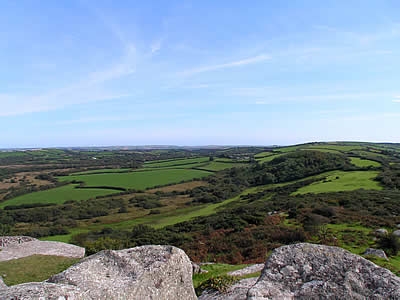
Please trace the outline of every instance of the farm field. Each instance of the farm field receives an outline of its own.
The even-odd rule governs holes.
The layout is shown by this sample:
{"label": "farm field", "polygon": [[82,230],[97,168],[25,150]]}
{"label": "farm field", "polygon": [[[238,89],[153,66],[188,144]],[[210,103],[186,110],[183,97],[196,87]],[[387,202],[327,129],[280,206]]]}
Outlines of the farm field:
{"label": "farm field", "polygon": [[271,161],[276,158],[281,156],[285,154],[284,153],[280,154],[276,154],[260,158],[255,159],[260,163],[266,163]]}
{"label": "farm field", "polygon": [[269,156],[276,154],[276,153],[269,151],[265,151],[267,152],[262,152],[258,153],[255,155],[254,156],[255,159],[261,158]]}
{"label": "farm field", "polygon": [[358,167],[377,167],[381,166],[381,164],[375,161],[366,159],[362,159],[357,157],[350,157],[351,163]]}
{"label": "farm field", "polygon": [[312,148],[319,149],[336,150],[336,151],[345,152],[355,150],[359,150],[364,148],[363,146],[357,145],[340,145],[329,144],[325,145],[311,145],[307,148],[314,149]]}
{"label": "farm field", "polygon": [[71,200],[84,200],[97,197],[95,196],[102,196],[120,192],[119,190],[105,189],[99,189],[95,188],[91,189],[81,189],[76,187],[79,185],[73,185],[71,184],[47,190],[35,192],[16,197],[5,201],[0,203],[0,208],[4,208],[6,206],[11,205],[34,204],[38,203],[45,204],[62,204],[66,201]]}
{"label": "farm field", "polygon": [[325,179],[311,184],[307,186],[301,188],[296,191],[293,195],[299,194],[314,193],[321,193],[343,191],[350,191],[360,189],[381,190],[382,188],[379,183],[373,180],[379,173],[375,171],[352,171],[348,172],[340,171],[333,171],[326,174],[330,174]]}
{"label": "farm field", "polygon": [[209,157],[198,157],[196,158],[176,159],[172,160],[162,161],[157,162],[159,161],[146,162],[144,165],[145,168],[153,168],[174,167],[191,167],[196,164],[201,163],[207,162],[209,161]]}
{"label": "farm field", "polygon": [[211,174],[210,172],[202,170],[182,169],[163,169],[151,170],[141,169],[132,172],[124,173],[109,173],[99,174],[77,175],[72,175],[59,177],[59,181],[74,181],[83,182],[88,187],[115,187],[129,189],[144,190],[151,187],[165,185],[207,176]]}

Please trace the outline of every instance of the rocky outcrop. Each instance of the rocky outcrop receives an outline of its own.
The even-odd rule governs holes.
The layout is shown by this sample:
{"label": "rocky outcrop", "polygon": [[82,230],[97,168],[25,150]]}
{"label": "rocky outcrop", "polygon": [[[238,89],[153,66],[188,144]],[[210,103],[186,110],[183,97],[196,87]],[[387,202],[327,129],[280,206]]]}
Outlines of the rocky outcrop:
{"label": "rocky outcrop", "polygon": [[46,241],[40,241],[36,239],[27,239],[19,240],[22,242],[17,242],[19,237],[14,237],[16,242],[9,242],[0,252],[0,261],[4,261],[26,257],[33,255],[47,255],[68,257],[75,258],[80,258],[84,257],[86,249],[78,246],[60,242]]}
{"label": "rocky outcrop", "polygon": [[400,230],[397,230],[393,231],[392,235],[396,237],[400,238]]}
{"label": "rocky outcrop", "polygon": [[22,243],[33,241],[37,241],[37,239],[27,236],[0,236],[0,249],[6,248],[7,247],[11,245],[20,244],[24,244]]}
{"label": "rocky outcrop", "polygon": [[0,299],[15,300],[13,299],[20,300],[44,299],[49,300],[75,300],[86,299],[84,293],[77,288],[73,286],[69,285],[64,285],[49,283],[27,283],[23,284],[12,286],[5,289],[0,289]]}
{"label": "rocky outcrop", "polygon": [[376,265],[365,259],[340,248],[302,243],[277,248],[268,259],[259,281],[248,292],[247,299],[251,300],[272,299],[400,299],[400,278],[389,271]]}
{"label": "rocky outcrop", "polygon": [[228,272],[227,274],[231,276],[242,276],[258,272],[264,269],[264,264],[254,264],[242,269],[234,271]]}
{"label": "rocky outcrop", "polygon": [[[106,250],[88,257],[61,273],[53,276],[43,283],[28,283],[8,287],[0,283],[0,299],[67,299],[71,300],[78,299],[121,299],[159,300],[179,299],[192,300],[196,299],[192,281],[192,263],[183,251],[171,246],[143,246],[119,251]],[[400,299],[400,278],[384,268],[379,267],[365,259],[340,248],[303,243],[280,247],[275,250],[268,259],[260,277],[241,280],[222,292],[207,290],[200,296],[201,300],[226,300],[297,299]]]}
{"label": "rocky outcrop", "polygon": [[388,260],[386,253],[382,250],[381,249],[367,248],[363,255],[367,255],[374,256],[382,258],[386,260]]}
{"label": "rocky outcrop", "polygon": [[136,299],[144,300],[149,299],[196,299],[192,281],[192,268],[190,260],[182,250],[171,246],[144,246],[118,251],[107,250],[88,257],[61,273],[54,276],[42,283],[31,283],[18,285],[0,290],[0,295],[4,295],[5,299],[29,299],[42,297],[46,299]]}
{"label": "rocky outcrop", "polygon": [[378,229],[377,228],[374,232],[375,236],[380,237],[386,236],[388,235],[388,231],[386,229],[382,228]]}
{"label": "rocky outcrop", "polygon": [[224,292],[220,292],[215,290],[205,290],[198,299],[201,300],[242,300],[246,299],[248,291],[257,281],[258,277],[254,277],[256,278],[251,278],[243,279],[236,283],[230,287]]}
{"label": "rocky outcrop", "polygon": [[193,274],[197,274],[208,273],[208,271],[207,270],[203,270],[200,265],[197,264],[193,262],[191,263],[192,265],[192,272]]}

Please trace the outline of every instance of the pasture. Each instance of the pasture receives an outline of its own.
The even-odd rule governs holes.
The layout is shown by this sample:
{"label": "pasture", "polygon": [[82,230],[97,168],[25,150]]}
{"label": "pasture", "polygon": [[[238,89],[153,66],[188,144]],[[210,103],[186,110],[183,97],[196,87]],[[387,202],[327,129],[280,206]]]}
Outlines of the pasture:
{"label": "pasture", "polygon": [[301,188],[292,194],[294,195],[298,194],[317,193],[321,193],[343,191],[350,191],[359,189],[380,190],[382,189],[378,182],[373,180],[378,175],[378,171],[353,171],[349,172],[339,171],[331,171],[333,172],[328,172],[326,178]]}
{"label": "pasture", "polygon": [[144,165],[145,168],[155,168],[174,167],[188,167],[188,168],[192,167],[197,164],[202,163],[209,161],[209,157],[197,157],[195,158],[191,158],[177,159],[161,161],[156,161],[146,162]]}
{"label": "pasture", "polygon": [[86,200],[98,196],[102,196],[120,192],[119,190],[105,189],[95,188],[87,189],[83,189],[77,188],[77,184],[76,186],[71,184],[47,190],[35,192],[19,196],[15,198],[10,199],[0,203],[0,208],[4,208],[6,206],[11,205],[34,204],[38,203],[47,204],[62,204],[66,201],[71,200]]}
{"label": "pasture", "polygon": [[202,178],[211,174],[210,172],[202,170],[184,169],[163,169],[151,170],[142,169],[131,172],[123,173],[107,173],[97,174],[75,175],[64,176],[59,178],[60,181],[72,181],[83,182],[86,187],[114,187],[128,189],[144,190],[148,188],[186,181],[198,178]]}
{"label": "pasture", "polygon": [[351,163],[356,166],[359,167],[377,167],[381,166],[381,164],[375,161],[366,159],[362,159],[357,157],[350,157]]}
{"label": "pasture", "polygon": [[286,153],[282,153],[280,154],[276,154],[260,158],[255,159],[260,163],[263,164],[261,163],[266,163],[272,161],[272,160],[285,154]]}

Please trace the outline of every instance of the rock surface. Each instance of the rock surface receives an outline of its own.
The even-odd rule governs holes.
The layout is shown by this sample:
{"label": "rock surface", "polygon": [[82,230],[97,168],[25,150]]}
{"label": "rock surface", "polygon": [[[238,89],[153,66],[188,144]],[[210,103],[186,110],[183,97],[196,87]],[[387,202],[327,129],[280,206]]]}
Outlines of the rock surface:
{"label": "rock surface", "polygon": [[368,260],[337,247],[301,243],[277,248],[268,259],[261,276],[256,284],[249,290],[247,299],[251,300],[272,299],[400,299],[400,278],[389,271],[374,264]]}
{"label": "rock surface", "polygon": [[400,230],[397,230],[393,231],[392,235],[393,235],[400,238]]}
{"label": "rock surface", "polygon": [[381,249],[367,248],[363,254],[364,255],[370,255],[382,258],[388,260],[386,253],[382,250]]}
{"label": "rock surface", "polygon": [[2,249],[9,246],[10,245],[17,244],[21,244],[27,242],[33,241],[37,241],[37,239],[27,236],[0,236],[0,249]]}
{"label": "rock surface", "polygon": [[75,258],[80,258],[84,257],[86,249],[78,246],[60,242],[40,241],[36,239],[31,240],[27,240],[20,243],[8,243],[0,252],[0,261],[4,261],[26,257],[33,255],[47,255],[68,257]]}
{"label": "rock surface", "polygon": [[258,272],[264,269],[264,264],[254,264],[242,269],[234,271],[228,272],[227,274],[231,276],[242,276]]}
{"label": "rock surface", "polygon": [[117,251],[113,251],[109,250],[100,252],[85,259],[59,274],[51,277],[48,281],[49,282],[73,285],[84,291],[88,299],[196,299],[192,281],[192,268],[190,260],[182,250],[171,246],[143,246],[134,248]]}
{"label": "rock surface", "polygon": [[382,228],[378,229],[376,229],[375,232],[374,232],[377,237],[387,236],[388,235],[388,231],[386,229]]}
{"label": "rock surface", "polygon": [[171,299],[197,299],[192,283],[192,268],[190,260],[182,250],[171,246],[144,246],[118,251],[106,250],[88,257],[61,273],[53,276],[45,282],[39,283],[28,283],[0,289],[1,299],[37,299],[41,297],[45,299],[135,299],[141,300],[152,299],[166,300]]}
{"label": "rock surface", "polygon": [[0,299],[21,300],[43,299],[50,300],[76,300],[87,299],[84,293],[77,288],[73,286],[69,285],[64,285],[42,282],[44,283],[28,283],[12,286],[5,289],[0,289]]}

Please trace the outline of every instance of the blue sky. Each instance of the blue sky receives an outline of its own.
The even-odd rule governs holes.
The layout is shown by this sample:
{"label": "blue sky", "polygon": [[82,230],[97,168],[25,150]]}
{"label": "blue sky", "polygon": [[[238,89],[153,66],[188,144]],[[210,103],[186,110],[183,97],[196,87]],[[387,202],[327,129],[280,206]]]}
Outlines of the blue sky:
{"label": "blue sky", "polygon": [[313,141],[355,140],[400,142],[400,1],[107,1],[6,1],[0,1],[0,141],[0,147],[100,146],[111,145],[205,145],[248,144],[253,145],[290,144]]}

